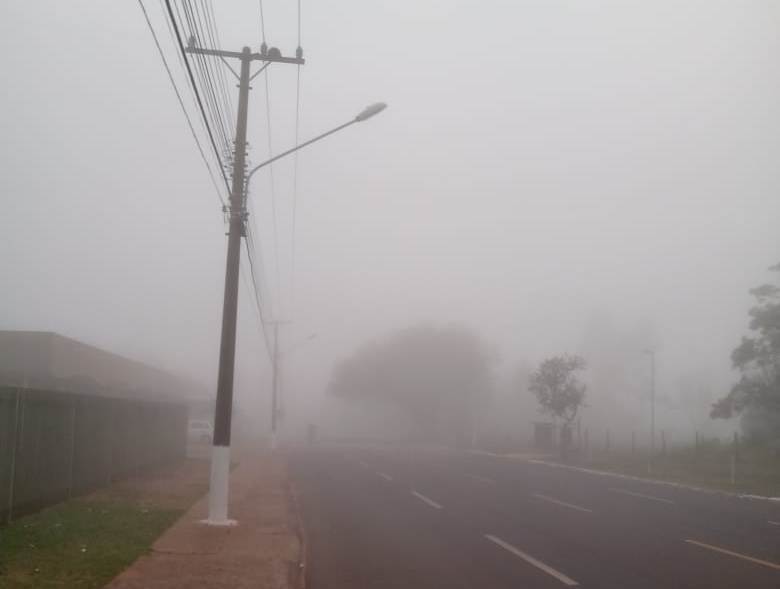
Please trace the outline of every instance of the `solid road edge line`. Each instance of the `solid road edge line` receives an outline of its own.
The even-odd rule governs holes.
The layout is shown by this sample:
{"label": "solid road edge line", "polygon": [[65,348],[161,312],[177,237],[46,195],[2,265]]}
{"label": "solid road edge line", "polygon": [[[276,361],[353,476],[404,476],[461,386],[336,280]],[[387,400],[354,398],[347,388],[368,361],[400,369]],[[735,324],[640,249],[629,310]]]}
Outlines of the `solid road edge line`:
{"label": "solid road edge line", "polygon": [[520,550],[514,546],[491,534],[485,534],[484,537],[494,543],[522,559],[560,581],[567,586],[578,586],[579,583],[562,573]]}
{"label": "solid road edge line", "polygon": [[685,542],[691,544],[714,551],[735,557],[771,568],[776,570],[780,570],[780,564],[767,561],[739,553],[691,539],[686,539]]}

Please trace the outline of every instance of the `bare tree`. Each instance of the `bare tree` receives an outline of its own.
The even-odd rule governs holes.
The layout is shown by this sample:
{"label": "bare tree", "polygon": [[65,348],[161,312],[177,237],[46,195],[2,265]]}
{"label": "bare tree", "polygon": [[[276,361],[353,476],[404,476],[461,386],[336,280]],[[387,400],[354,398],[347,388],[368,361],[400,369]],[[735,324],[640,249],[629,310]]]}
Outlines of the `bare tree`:
{"label": "bare tree", "polygon": [[532,373],[529,379],[529,389],[535,396],[541,407],[542,412],[563,421],[563,428],[561,449],[564,453],[569,444],[571,436],[571,426],[584,402],[585,398],[586,385],[578,380],[576,373],[586,368],[585,360],[578,356],[563,355],[551,357],[543,361],[537,370]]}

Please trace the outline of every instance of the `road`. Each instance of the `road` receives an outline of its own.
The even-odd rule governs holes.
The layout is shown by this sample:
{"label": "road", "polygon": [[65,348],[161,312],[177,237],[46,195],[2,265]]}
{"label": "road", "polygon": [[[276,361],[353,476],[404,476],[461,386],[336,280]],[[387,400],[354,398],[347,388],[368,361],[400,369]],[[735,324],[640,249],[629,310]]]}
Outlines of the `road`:
{"label": "road", "polygon": [[780,588],[780,502],[745,499],[487,455],[362,447],[330,447],[292,454],[291,467],[304,516],[309,552],[309,589],[484,588],[562,588],[574,586],[609,589],[678,588]]}

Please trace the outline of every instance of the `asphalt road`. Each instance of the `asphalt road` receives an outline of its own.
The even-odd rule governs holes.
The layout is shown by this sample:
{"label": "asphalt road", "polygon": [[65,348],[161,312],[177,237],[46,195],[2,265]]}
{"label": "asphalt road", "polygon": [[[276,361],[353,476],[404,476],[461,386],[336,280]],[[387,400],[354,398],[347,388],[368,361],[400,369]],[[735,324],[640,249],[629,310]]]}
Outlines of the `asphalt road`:
{"label": "asphalt road", "polygon": [[470,588],[558,588],[570,586],[624,589],[663,588],[780,588],[780,502],[751,500],[489,456],[426,451],[349,447],[335,447],[295,453],[291,458],[293,477],[302,507],[309,549],[309,589]]}

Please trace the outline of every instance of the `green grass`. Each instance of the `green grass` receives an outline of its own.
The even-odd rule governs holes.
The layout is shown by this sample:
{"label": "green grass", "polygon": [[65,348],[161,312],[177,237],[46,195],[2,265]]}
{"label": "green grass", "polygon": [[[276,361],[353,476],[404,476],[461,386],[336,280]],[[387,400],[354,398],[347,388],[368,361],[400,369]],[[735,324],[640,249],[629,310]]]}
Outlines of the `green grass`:
{"label": "green grass", "polygon": [[674,482],[738,493],[748,493],[767,496],[780,496],[780,461],[774,451],[762,448],[748,447],[740,449],[740,459],[737,464],[735,484],[731,483],[731,449],[727,446],[710,445],[700,448],[698,452],[691,448],[682,448],[671,450],[664,456],[657,456],[653,461],[652,470],[648,470],[648,456],[633,456],[623,453],[602,454],[594,456],[593,461],[582,465],[597,469],[649,478]]}
{"label": "green grass", "polygon": [[123,500],[96,501],[72,500],[15,521],[0,530],[0,589],[28,588],[45,589],[88,589],[102,587],[137,558],[148,551],[153,541],[183,513],[183,509],[162,509]]}

